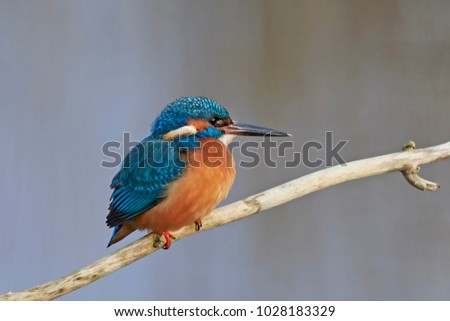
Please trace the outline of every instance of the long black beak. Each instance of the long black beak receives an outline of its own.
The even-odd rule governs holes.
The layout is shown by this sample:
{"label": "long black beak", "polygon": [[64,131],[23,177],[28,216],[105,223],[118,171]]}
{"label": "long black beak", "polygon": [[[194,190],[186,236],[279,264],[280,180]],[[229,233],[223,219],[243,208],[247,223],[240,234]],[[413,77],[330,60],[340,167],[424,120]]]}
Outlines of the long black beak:
{"label": "long black beak", "polygon": [[224,129],[226,134],[245,136],[264,136],[269,135],[275,137],[290,137],[291,135],[285,132],[263,127],[247,124],[234,123],[224,127]]}

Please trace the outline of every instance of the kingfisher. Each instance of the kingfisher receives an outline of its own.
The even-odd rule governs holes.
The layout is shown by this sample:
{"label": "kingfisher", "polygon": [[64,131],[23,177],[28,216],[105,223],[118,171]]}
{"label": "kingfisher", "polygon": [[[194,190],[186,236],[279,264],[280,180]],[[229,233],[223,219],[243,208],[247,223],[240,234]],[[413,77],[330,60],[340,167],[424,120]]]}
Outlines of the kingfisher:
{"label": "kingfisher", "polygon": [[119,171],[114,177],[110,186],[113,190],[110,200],[109,213],[106,219],[107,226],[114,229],[108,247],[124,238],[136,230],[149,230],[165,238],[164,249],[169,249],[174,238],[172,233],[187,225],[194,224],[197,232],[202,226],[202,218],[209,213],[227,196],[236,175],[235,163],[230,150],[227,146],[235,136],[264,136],[268,135],[281,137],[291,136],[284,132],[263,127],[238,123],[232,120],[227,110],[214,100],[204,97],[183,97],[169,104],[160,114],[152,124],[150,134],[130,150]]}

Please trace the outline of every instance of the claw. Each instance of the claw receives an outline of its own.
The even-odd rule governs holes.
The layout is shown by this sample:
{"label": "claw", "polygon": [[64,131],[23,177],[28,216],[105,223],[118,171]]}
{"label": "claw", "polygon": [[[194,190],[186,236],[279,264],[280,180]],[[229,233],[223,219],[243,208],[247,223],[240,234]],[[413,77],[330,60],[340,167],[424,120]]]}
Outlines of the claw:
{"label": "claw", "polygon": [[163,249],[168,250],[170,248],[172,241],[172,239],[176,239],[170,232],[164,231],[166,232],[162,232],[160,235],[164,237],[166,241],[165,246],[164,244]]}
{"label": "claw", "polygon": [[195,221],[195,229],[196,231],[200,231],[201,227],[202,227],[202,223],[201,219],[197,219],[199,220]]}

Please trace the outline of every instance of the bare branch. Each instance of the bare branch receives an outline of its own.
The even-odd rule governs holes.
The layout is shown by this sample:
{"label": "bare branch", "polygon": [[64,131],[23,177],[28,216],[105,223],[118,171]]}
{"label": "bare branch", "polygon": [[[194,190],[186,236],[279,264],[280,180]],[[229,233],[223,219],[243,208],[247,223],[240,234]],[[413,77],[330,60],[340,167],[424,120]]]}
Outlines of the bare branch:
{"label": "bare branch", "polygon": [[[404,147],[404,151],[400,152],[356,161],[321,170],[299,178],[215,210],[203,220],[202,232],[243,218],[271,208],[319,190],[344,182],[395,171],[400,171],[411,184],[419,189],[435,190],[440,185],[424,180],[418,176],[418,166],[450,158],[450,142],[440,145],[416,150],[413,141]],[[163,244],[163,240],[160,241],[158,235],[149,234],[113,253],[66,276],[21,292],[13,293],[11,292],[0,296],[0,300],[51,300],[75,290],[130,264],[139,259],[158,250]],[[178,241],[197,232],[193,224],[174,233]]]}

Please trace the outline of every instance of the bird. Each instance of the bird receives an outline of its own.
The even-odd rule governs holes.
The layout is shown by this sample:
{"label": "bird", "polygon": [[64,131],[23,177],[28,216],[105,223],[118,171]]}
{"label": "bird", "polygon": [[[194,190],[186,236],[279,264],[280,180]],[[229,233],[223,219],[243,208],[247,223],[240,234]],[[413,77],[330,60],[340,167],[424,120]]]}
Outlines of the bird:
{"label": "bird", "polygon": [[226,198],[235,178],[236,172],[234,159],[227,145],[237,136],[264,136],[268,135],[280,137],[291,136],[287,133],[264,127],[238,123],[232,120],[227,109],[215,101],[205,97],[182,97],[168,104],[152,124],[150,134],[130,150],[124,159],[120,169],[113,178],[110,187],[113,191],[110,199],[109,212],[106,218],[106,223],[109,228],[114,228],[108,247],[124,238],[136,230],[145,230],[153,232],[165,238],[163,249],[169,249],[174,238],[172,233],[193,223],[197,232],[202,226],[202,218],[213,210],[222,200]]}

